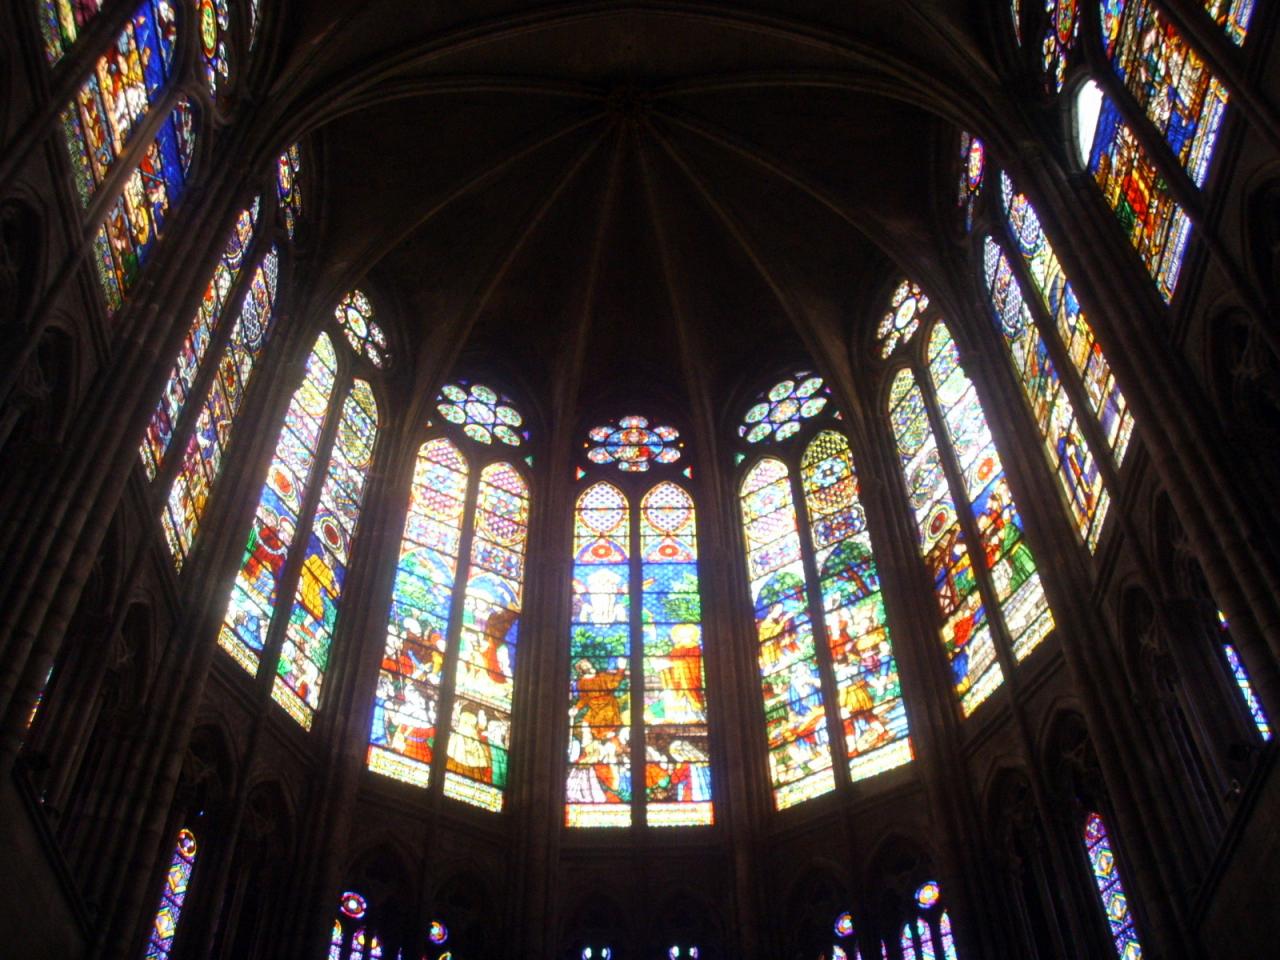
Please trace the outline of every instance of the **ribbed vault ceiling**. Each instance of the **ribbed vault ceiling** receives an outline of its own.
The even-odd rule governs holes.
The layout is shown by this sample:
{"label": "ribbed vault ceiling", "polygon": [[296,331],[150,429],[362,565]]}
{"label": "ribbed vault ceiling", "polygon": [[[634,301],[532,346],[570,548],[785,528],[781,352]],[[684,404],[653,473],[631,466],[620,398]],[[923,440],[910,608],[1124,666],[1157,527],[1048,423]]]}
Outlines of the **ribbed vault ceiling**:
{"label": "ribbed vault ceiling", "polygon": [[717,418],[723,405],[774,365],[844,340],[882,291],[895,260],[925,273],[940,254],[938,204],[951,202],[953,127],[989,76],[970,36],[980,34],[968,3],[933,0],[854,2],[513,4],[327,0],[294,5],[286,69],[274,99],[277,125],[315,128],[322,226],[314,245],[324,274],[311,285],[330,299],[357,280],[394,301],[415,349],[460,354],[496,371],[552,416],[640,401],[701,408]]}

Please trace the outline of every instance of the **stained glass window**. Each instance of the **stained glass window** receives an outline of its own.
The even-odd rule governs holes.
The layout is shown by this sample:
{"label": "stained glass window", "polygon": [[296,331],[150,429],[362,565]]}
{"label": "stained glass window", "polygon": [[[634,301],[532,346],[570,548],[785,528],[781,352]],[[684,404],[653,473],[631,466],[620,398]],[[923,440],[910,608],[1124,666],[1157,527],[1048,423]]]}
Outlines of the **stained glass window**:
{"label": "stained glass window", "polygon": [[211,96],[217,97],[220,86],[225,87],[230,75],[230,59],[228,51],[228,43],[230,32],[230,0],[197,0],[202,63]]}
{"label": "stained glass window", "polygon": [[[232,327],[203,402],[200,406],[183,454],[182,466],[174,480],[161,517],[162,527],[176,567],[181,569],[196,537],[207,501],[221,468],[233,429],[253,373],[274,325],[274,303],[278,277],[278,255],[274,247],[266,253],[246,289],[239,314]],[[192,330],[202,321],[198,316]]]}
{"label": "stained glass window", "polygon": [[919,327],[922,315],[929,305],[929,299],[918,286],[909,280],[903,280],[892,295],[889,308],[881,320],[877,332],[881,356],[887,358],[902,344],[909,341]]}
{"label": "stained glass window", "polygon": [[1203,187],[1229,97],[1226,89],[1168,18],[1149,0],[1102,0],[1103,44],[1115,72],[1198,187]]}
{"label": "stained glass window", "polygon": [[1104,820],[1099,813],[1089,813],[1084,824],[1084,844],[1093,873],[1103,911],[1106,916],[1117,955],[1122,960],[1139,960],[1143,955],[1113,849]]}
{"label": "stained glass window", "polygon": [[1055,322],[1057,334],[1083,386],[1093,412],[1101,427],[1117,466],[1123,463],[1133,429],[1133,418],[1101,347],[1097,342],[1087,318],[1032,205],[1025,195],[1016,192],[1009,177],[1002,173],[1002,198],[1011,233],[1023,257],[1041,302]]}
{"label": "stained glass window", "polygon": [[586,489],[577,500],[574,517],[574,553],[570,651],[571,669],[569,767],[566,783],[566,824],[570,826],[629,826],[632,820],[631,709],[631,509],[625,494],[611,484],[599,482]]}
{"label": "stained glass window", "polygon": [[[507,778],[517,641],[522,597],[530,499],[527,481],[516,467],[506,462],[489,463],[474,471],[465,454],[446,436],[425,442],[419,450],[394,588],[383,660],[379,676],[367,763],[371,770],[424,788],[433,782],[438,715],[442,707],[449,714],[443,776],[443,795],[489,810],[502,811]],[[457,652],[452,676],[444,676],[445,659],[454,648]],[[479,452],[487,454],[492,440],[485,440]],[[476,439],[462,424],[465,436]]]}
{"label": "stained glass window", "polygon": [[821,684],[797,514],[789,469],[780,459],[766,458],[754,465],[745,476],[740,489],[740,502],[752,599],[759,643],[758,660],[762,681],[770,774],[777,808],[784,809],[835,789],[825,704]]}
{"label": "stained glass window", "polygon": [[463,599],[461,642],[457,663],[444,795],[492,810],[501,810],[507,778],[514,676],[529,508],[528,486],[519,472],[506,462],[488,465],[480,474],[474,514],[470,567]]}
{"label": "stained glass window", "polygon": [[1122,117],[1114,102],[1090,81],[1081,85],[1077,95],[1077,124],[1081,160],[1093,177],[1167,303],[1172,300],[1191,233],[1191,223],[1184,210],[1172,197],[1166,181],[1128,123]]}
{"label": "stained glass window", "polygon": [[344,296],[335,309],[335,317],[348,342],[356,353],[365,357],[379,369],[386,367],[389,363],[387,348],[387,339],[379,324],[375,321],[373,307],[365,294],[357,289]]}
{"label": "stained glass window", "polygon": [[1231,639],[1229,623],[1224,615],[1220,611],[1218,615],[1222,634],[1222,648],[1233,678],[1256,730],[1264,741],[1269,742],[1272,738],[1272,730],[1265,712],[1255,693],[1247,671]]}
{"label": "stained glass window", "polygon": [[327,960],[382,960],[383,952],[380,940],[364,923],[368,910],[368,904],[363,896],[353,890],[342,893],[339,902],[339,912],[332,928]]}
{"label": "stained glass window", "polygon": [[1215,21],[1224,28],[1232,42],[1242,46],[1246,38],[1256,0],[1203,0],[1205,9]]}
{"label": "stained glass window", "polygon": [[960,207],[964,210],[966,230],[972,228],[978,202],[984,181],[986,164],[985,147],[982,140],[967,133],[962,133],[960,154],[961,170],[958,194]]}
{"label": "stained glass window", "polygon": [[828,429],[814,436],[801,459],[801,478],[825,619],[851,780],[857,781],[908,762],[912,757],[905,706],[871,542],[859,496],[859,483],[849,443],[843,434]]}
{"label": "stained glass window", "polygon": [[509,398],[482,384],[460,381],[445,386],[437,399],[437,409],[446,420],[461,427],[472,440],[488,445],[497,440],[509,446],[517,447],[528,441],[529,435],[522,416]]}
{"label": "stained glass window", "polygon": [[1021,22],[1022,10],[1022,5],[1021,0],[1010,0],[1010,6],[1016,41],[1021,45],[1022,39],[1022,26]]}
{"label": "stained glass window", "polygon": [[815,418],[828,408],[830,393],[821,377],[806,371],[802,371],[791,377],[781,381],[759,397],[756,403],[749,408],[739,428],[739,435],[749,443],[755,444],[769,440],[781,442],[798,433],[805,421]]}
{"label": "stained glass window", "polygon": [[941,891],[937,882],[930,880],[920,886],[915,893],[915,904],[918,912],[914,922],[906,924],[903,929],[901,941],[904,956],[916,956],[921,960],[938,960],[939,955],[938,946],[941,945],[941,956],[946,960],[958,960],[949,915],[941,905]]}
{"label": "stained glass window", "polygon": [[675,428],[663,425],[650,426],[649,419],[637,416],[625,416],[617,422],[596,427],[590,430],[587,457],[592,463],[601,464],[615,463],[622,472],[647,472],[652,464],[669,464],[679,460],[683,444],[679,439],[679,433]]}
{"label": "stained glass window", "polygon": [[[233,585],[218,643],[251,673],[256,675],[273,639],[282,645],[271,663],[273,674],[272,697],[299,723],[309,729],[319,700],[353,539],[377,433],[377,406],[370,385],[361,379],[337,392],[338,358],[331,336],[321,332],[308,359],[304,379],[292,397],[254,517],[241,566]],[[328,451],[321,449],[327,420],[335,420]],[[292,581],[293,601],[285,607],[281,590]],[[304,549],[297,553],[291,548],[299,537]],[[282,623],[273,634],[272,626],[276,619]]]}
{"label": "stained glass window", "polygon": [[342,406],[329,464],[310,526],[271,696],[308,730],[318,704],[349,561],[351,543],[359,516],[377,432],[378,414],[373,392],[367,381],[355,380]]}
{"label": "stained glass window", "polygon": [[[72,102],[62,112],[62,125],[81,201],[87,207],[94,191],[106,179],[118,157],[125,151],[134,130],[167,88],[176,40],[175,6],[165,0],[143,0],[121,30],[114,43],[100,56]],[[75,23],[72,4],[64,0],[45,0],[46,9],[55,6],[59,9],[58,20],[62,27]],[[96,4],[85,5],[91,12]]]}
{"label": "stained glass window", "polygon": [[148,426],[146,437],[140,451],[148,479],[154,480],[170,444],[175,426],[192,390],[219,321],[246,258],[256,225],[260,202],[256,198],[249,208],[241,212],[210,280],[166,385],[164,393]]}
{"label": "stained glass window", "polygon": [[952,670],[952,678],[966,716],[972,713],[1003,680],[991,633],[991,627],[955,502],[929,418],[923,393],[910,370],[901,370],[892,383],[889,411],[906,482],[909,500],[919,528],[921,553],[932,579],[943,619],[942,640]]}
{"label": "stained glass window", "polygon": [[1042,45],[1043,61],[1047,75],[1052,79],[1057,91],[1062,91],[1067,66],[1079,29],[1078,0],[1044,0],[1045,11],[1048,23]]}
{"label": "stained glass window", "polygon": [[436,734],[437,714],[465,508],[469,470],[465,457],[447,438],[436,438],[420,447],[411,489],[409,509],[400,550],[383,661],[376,691],[368,761],[371,770],[425,787],[429,782]]}
{"label": "stained glass window", "polygon": [[105,221],[94,236],[94,254],[98,276],[109,311],[113,313],[122,305],[161,234],[171,208],[182,197],[194,148],[194,121],[190,103],[181,96],[136,167],[125,181],[121,194],[108,209]]}
{"label": "stained glass window", "polygon": [[709,825],[713,820],[705,680],[703,665],[697,543],[694,504],[688,493],[675,483],[663,481],[648,491],[640,502],[641,613],[643,637],[645,792],[647,822],[651,826]]}
{"label": "stained glass window", "polygon": [[[628,495],[608,482],[597,482],[582,492],[575,508],[573,590],[570,636],[571,692],[565,823],[570,826],[621,827],[641,818],[652,827],[708,825],[713,821],[695,509],[691,496],[680,486],[664,479],[640,497],[637,511]],[[634,678],[642,678],[642,710],[634,710],[632,696]],[[634,779],[636,767],[643,770],[643,794]]]}
{"label": "stained glass window", "polygon": [[75,43],[81,32],[98,13],[102,5],[102,0],[37,0],[41,31],[47,57],[51,66],[56,64]]}
{"label": "stained glass window", "polygon": [[984,241],[984,272],[989,298],[1018,380],[1029,404],[1049,461],[1059,479],[1077,529],[1091,551],[1097,547],[1110,500],[1088,439],[1082,432],[1074,407],[1066,391],[1044,340],[1035,323],[1009,261],[1001,247],[989,236]]}
{"label": "stained glass window", "polygon": [[290,240],[294,238],[297,224],[303,210],[303,201],[299,179],[301,171],[301,153],[299,145],[294,143],[277,160],[277,193],[280,215]]}
{"label": "stained glass window", "polygon": [[197,855],[197,842],[194,833],[185,827],[179,833],[161,894],[160,903],[147,944],[146,960],[165,960],[170,956]]}

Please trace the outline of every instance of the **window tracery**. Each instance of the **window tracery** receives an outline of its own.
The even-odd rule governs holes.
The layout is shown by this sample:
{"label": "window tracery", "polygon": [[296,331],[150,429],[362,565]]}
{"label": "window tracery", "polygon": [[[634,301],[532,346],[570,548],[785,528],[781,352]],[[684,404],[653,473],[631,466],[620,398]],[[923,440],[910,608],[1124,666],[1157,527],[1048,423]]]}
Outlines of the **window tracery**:
{"label": "window tracery", "polygon": [[[739,485],[739,498],[753,608],[756,621],[770,773],[776,807],[783,809],[834,790],[836,782],[830,738],[834,721],[843,735],[842,757],[854,782],[907,763],[913,756],[899,677],[851,448],[845,436],[827,426],[837,413],[820,378],[803,372],[776,385],[749,409],[738,434],[748,443],[781,442],[780,455],[767,455],[748,466]],[[825,649],[819,648],[814,623],[827,634]],[[769,425],[769,432],[752,440],[756,426]],[[805,420],[813,420],[813,429],[800,433]],[[834,704],[827,701],[827,687],[835,696]]]}
{"label": "window tracery", "polygon": [[[702,640],[696,516],[692,496],[679,484],[662,478],[645,490],[635,481],[625,490],[603,479],[590,483],[577,498],[574,517],[573,597],[570,630],[570,735],[566,781],[565,824],[580,827],[625,827],[637,823],[655,827],[699,826],[714,823]],[[601,465],[616,461],[625,475],[639,471],[630,465],[643,462],[646,468],[675,461],[655,455],[641,461],[625,453],[603,460],[589,444],[588,458]],[[592,430],[592,441],[611,442]],[[620,424],[645,418],[625,417]]]}
{"label": "window tracery", "polygon": [[[450,384],[437,397],[437,409],[474,444],[472,459],[448,436],[438,435],[422,444],[417,459],[391,603],[383,661],[377,683],[367,759],[370,770],[425,788],[443,776],[443,795],[492,811],[503,810],[507,778],[516,655],[521,610],[530,498],[529,484],[520,468],[499,458],[508,446],[492,444],[492,421],[474,422],[470,401],[459,406],[459,396],[492,397],[496,408],[500,394],[481,384]],[[449,714],[442,772],[437,742],[440,710]],[[505,406],[507,420],[524,421],[514,406]],[[446,663],[453,663],[453,672],[446,677]],[[483,441],[475,428],[485,425]]]}

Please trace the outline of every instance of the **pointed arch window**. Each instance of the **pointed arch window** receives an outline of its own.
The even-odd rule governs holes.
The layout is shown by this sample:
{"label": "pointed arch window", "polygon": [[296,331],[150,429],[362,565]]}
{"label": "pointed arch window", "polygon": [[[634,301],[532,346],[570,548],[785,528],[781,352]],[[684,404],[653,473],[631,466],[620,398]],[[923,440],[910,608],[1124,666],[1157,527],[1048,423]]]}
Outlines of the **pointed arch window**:
{"label": "pointed arch window", "polygon": [[265,662],[272,672],[271,697],[303,727],[309,729],[318,705],[338,616],[352,542],[355,536],[378,429],[377,404],[369,381],[351,377],[352,356],[339,356],[330,333],[320,333],[308,358],[305,375],[289,404],[250,531],[241,568],[233,585],[218,643],[249,672],[258,675]]}
{"label": "pointed arch window", "polygon": [[773,443],[770,454],[742,464],[739,500],[752,604],[756,623],[770,776],[776,808],[783,810],[836,788],[836,765],[843,767],[840,782],[855,782],[907,763],[913,756],[901,686],[852,451],[845,435],[833,427],[839,413],[822,378],[804,370],[772,387],[748,411],[738,433],[747,444]]}
{"label": "pointed arch window", "polygon": [[1092,872],[1102,910],[1105,915],[1117,957],[1121,960],[1140,960],[1143,952],[1122,880],[1114,849],[1103,816],[1096,812],[1089,812],[1085,818],[1083,829],[1083,844]]}
{"label": "pointed arch window", "polygon": [[983,239],[983,265],[988,297],[1017,380],[1028,402],[1047,457],[1062,490],[1077,531],[1091,552],[1096,550],[1110,505],[1110,496],[1094,454],[1089,429],[1080,422],[1071,392],[1064,383],[1055,355],[1023,295],[1014,267],[1003,249],[990,235]]}
{"label": "pointed arch window", "polygon": [[170,957],[196,860],[198,850],[196,836],[190,829],[184,827],[179,831],[169,866],[166,873],[159,904],[147,945],[145,960],[166,960]]}
{"label": "pointed arch window", "polygon": [[380,939],[368,926],[368,902],[359,892],[347,891],[342,894],[339,901],[339,909],[332,928],[328,956],[328,960],[383,960],[383,949]]}
{"label": "pointed arch window", "polygon": [[625,827],[636,823],[656,827],[699,826],[714,823],[702,640],[696,515],[693,498],[683,486],[669,479],[649,480],[650,469],[679,461],[678,431],[670,427],[649,428],[647,418],[627,417],[617,424],[591,430],[588,458],[595,464],[616,464],[623,477],[633,477],[623,487],[598,479],[581,491],[574,509],[573,593],[570,629],[570,726],[565,815],[565,825],[580,827]]}
{"label": "pointed arch window", "polygon": [[1241,47],[1245,41],[1255,5],[1255,0],[1203,0],[1204,7],[1215,22],[1225,31],[1232,42]]}
{"label": "pointed arch window", "polygon": [[1219,610],[1218,616],[1221,633],[1221,648],[1242,702],[1257,733],[1264,742],[1270,742],[1273,736],[1271,724],[1255,692],[1246,668],[1231,637],[1229,622],[1224,614]]}
{"label": "pointed arch window", "polygon": [[[493,811],[503,810],[507,782],[517,646],[522,601],[530,501],[529,484],[521,465],[505,458],[511,448],[477,440],[464,411],[459,422],[453,415],[458,393],[492,396],[496,407],[510,411],[508,418],[523,423],[512,402],[487,386],[462,382],[445,385],[436,403],[450,428],[428,439],[419,449],[395,580],[384,653],[376,688],[367,762],[371,770],[424,788],[442,780],[444,796]],[[450,718],[441,736],[438,717],[442,714]]]}
{"label": "pointed arch window", "polygon": [[[262,201],[259,197],[239,215],[190,326],[139,451],[149,481],[169,485],[161,515],[162,528],[176,568],[181,570],[198,534],[205,507],[220,470],[251,379],[274,327],[280,260],[279,248],[266,240],[267,224],[260,221]],[[170,450],[176,442],[182,458],[172,466]],[[227,309],[239,303],[238,313]],[[257,262],[251,272],[244,267]]]}
{"label": "pointed arch window", "polygon": [[1007,645],[1017,662],[1026,658],[1055,627],[1033,555],[1023,536],[1023,524],[976,389],[961,367],[958,349],[943,319],[926,315],[910,365],[898,371],[891,381],[888,411],[905,477],[909,501],[918,524],[920,549],[933,583],[943,621],[942,639],[964,715],[969,716],[1004,679],[997,645]]}

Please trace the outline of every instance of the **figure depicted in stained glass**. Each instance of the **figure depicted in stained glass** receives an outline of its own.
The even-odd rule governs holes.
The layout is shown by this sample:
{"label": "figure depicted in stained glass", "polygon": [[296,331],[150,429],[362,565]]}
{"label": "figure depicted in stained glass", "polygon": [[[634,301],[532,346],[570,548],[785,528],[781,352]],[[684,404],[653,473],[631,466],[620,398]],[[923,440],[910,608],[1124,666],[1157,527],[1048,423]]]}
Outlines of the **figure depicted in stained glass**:
{"label": "figure depicted in stained glass", "polygon": [[984,182],[986,162],[985,147],[982,140],[966,132],[961,134],[960,153],[961,174],[958,193],[959,203],[964,212],[966,230],[972,229],[978,202]]}
{"label": "figure depicted in stained glass", "polygon": [[303,199],[299,180],[301,173],[301,151],[299,145],[294,143],[277,159],[277,193],[279,214],[285,227],[289,239],[294,239],[303,208]]}
{"label": "figure depicted in stained glass", "polygon": [[676,428],[663,425],[650,426],[648,418],[634,416],[622,417],[616,424],[607,424],[594,428],[589,432],[588,459],[593,463],[602,464],[615,463],[622,472],[647,472],[652,464],[670,464],[680,459],[682,445]]}

